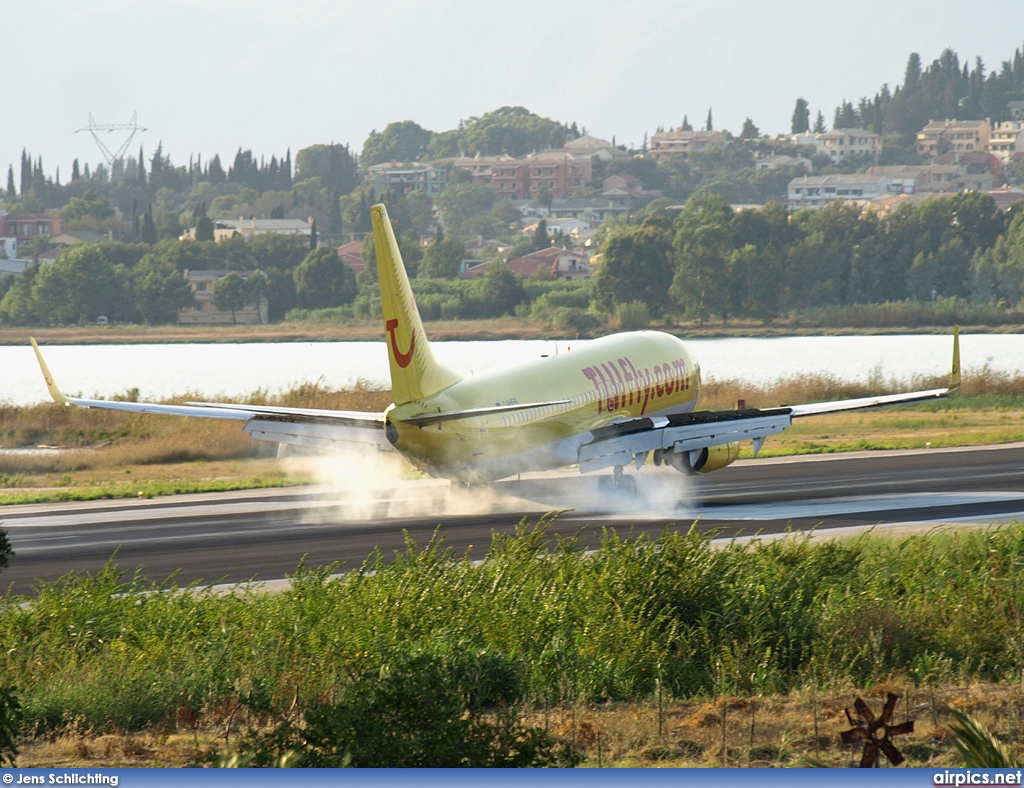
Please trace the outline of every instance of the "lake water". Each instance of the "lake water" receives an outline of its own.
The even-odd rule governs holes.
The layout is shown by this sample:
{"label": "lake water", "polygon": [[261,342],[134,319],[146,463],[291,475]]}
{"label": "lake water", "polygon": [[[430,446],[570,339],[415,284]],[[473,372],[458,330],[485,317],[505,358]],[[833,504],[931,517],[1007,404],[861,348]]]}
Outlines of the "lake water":
{"label": "lake water", "polygon": [[[387,349],[383,342],[326,343],[183,344],[52,346],[43,349],[51,370],[62,390],[69,395],[109,397],[137,386],[143,399],[156,399],[199,391],[207,398],[243,396],[262,389],[274,394],[304,382],[322,381],[327,387],[344,387],[360,379],[376,385],[388,385]],[[908,382],[914,374],[941,374],[950,370],[951,335],[871,336],[701,339],[688,342],[700,362],[704,379],[743,379],[759,385],[803,374],[828,373],[845,380],[863,381],[876,369],[886,378]],[[468,377],[587,344],[583,341],[508,341],[432,342],[437,358]],[[0,401],[20,405],[45,401],[49,397],[30,345],[0,347]],[[965,374],[986,364],[993,369],[1012,373],[1024,371],[1024,335],[977,334],[961,336],[961,353]]]}

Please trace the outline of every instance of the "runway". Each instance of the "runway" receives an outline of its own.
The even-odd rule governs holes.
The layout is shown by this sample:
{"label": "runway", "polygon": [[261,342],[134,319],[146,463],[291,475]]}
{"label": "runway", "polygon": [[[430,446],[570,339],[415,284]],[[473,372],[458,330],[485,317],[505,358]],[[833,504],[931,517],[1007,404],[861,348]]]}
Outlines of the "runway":
{"label": "runway", "polygon": [[588,547],[596,544],[606,526],[622,533],[658,533],[667,526],[713,531],[724,538],[798,530],[956,522],[988,523],[1024,519],[1024,444],[972,449],[885,452],[744,461],[695,481],[667,469],[646,468],[638,474],[641,502],[600,496],[596,476],[582,477],[572,471],[534,475],[484,488],[450,489],[447,482],[424,480],[407,482],[395,488],[341,492],[321,487],[180,496],[158,499],[0,507],[0,520],[17,554],[0,574],[0,584],[19,593],[30,593],[37,578],[53,581],[71,570],[97,570],[115,552],[122,569],[141,567],[149,579],[162,580],[175,571],[178,584],[279,579],[294,571],[304,554],[309,567],[338,563],[343,569],[358,566],[378,547],[386,557],[404,548],[405,533],[422,546],[437,528],[457,554],[484,555],[493,531],[512,532],[524,516],[534,521],[544,512],[566,508],[551,531],[566,537],[576,534]]}

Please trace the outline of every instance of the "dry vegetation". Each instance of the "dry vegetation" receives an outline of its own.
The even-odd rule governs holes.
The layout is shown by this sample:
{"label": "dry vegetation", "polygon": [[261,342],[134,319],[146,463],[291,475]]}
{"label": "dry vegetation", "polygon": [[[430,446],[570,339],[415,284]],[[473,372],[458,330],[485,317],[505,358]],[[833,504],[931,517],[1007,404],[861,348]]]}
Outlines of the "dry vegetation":
{"label": "dry vegetation", "polygon": [[[29,335],[48,345],[100,344],[180,343],[384,341],[379,320],[345,322],[287,322],[264,325],[191,326],[97,325],[19,328],[0,327],[0,345],[27,345]],[[802,320],[781,319],[768,324],[754,320],[732,320],[728,324],[687,322],[670,325],[652,326],[684,338],[741,337],[780,337],[826,335],[913,334],[942,334],[950,332],[948,325],[877,325],[833,324],[806,318]],[[462,340],[575,338],[575,334],[554,328],[545,322],[506,317],[496,319],[429,321],[425,323],[426,332],[433,341],[453,341]],[[1024,325],[965,325],[960,326],[963,333],[1022,333]],[[608,329],[601,326],[595,336],[606,334]]]}
{"label": "dry vegetation", "polygon": [[[911,767],[958,767],[963,764],[954,746],[947,706],[971,712],[1013,750],[1020,751],[1024,702],[1020,686],[1004,684],[951,685],[940,689],[916,688],[912,680],[886,682],[867,690],[817,697],[809,693],[752,698],[729,697],[700,701],[654,700],[545,708],[531,706],[523,709],[523,720],[573,744],[583,753],[586,767],[704,767],[857,766],[861,749],[842,744],[838,732],[850,728],[844,712],[859,695],[877,712],[883,706],[888,690],[901,695],[893,721],[915,720],[915,732],[893,740]],[[190,715],[140,731],[95,733],[71,724],[57,736],[32,739],[20,748],[19,767],[180,767],[209,762],[229,747],[238,728],[228,724],[230,708],[220,714],[201,718]],[[725,745],[723,749],[723,710]]]}

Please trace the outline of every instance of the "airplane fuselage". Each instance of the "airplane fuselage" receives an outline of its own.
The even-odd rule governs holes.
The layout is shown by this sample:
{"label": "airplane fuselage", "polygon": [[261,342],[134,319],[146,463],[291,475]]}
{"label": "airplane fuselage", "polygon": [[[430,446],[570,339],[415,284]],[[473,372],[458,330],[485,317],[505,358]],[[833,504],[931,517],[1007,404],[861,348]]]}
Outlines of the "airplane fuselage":
{"label": "airplane fuselage", "polygon": [[[569,341],[556,353],[521,366],[463,380],[426,399],[391,407],[386,414],[388,435],[396,450],[419,468],[433,475],[468,481],[488,481],[531,470],[544,470],[576,463],[578,447],[590,437],[591,431],[620,419],[692,411],[699,393],[700,369],[694,357],[683,341],[662,332],[642,331],[614,335],[573,347]],[[566,403],[422,426],[406,423],[404,419],[428,413],[457,411],[485,407],[559,401]]]}

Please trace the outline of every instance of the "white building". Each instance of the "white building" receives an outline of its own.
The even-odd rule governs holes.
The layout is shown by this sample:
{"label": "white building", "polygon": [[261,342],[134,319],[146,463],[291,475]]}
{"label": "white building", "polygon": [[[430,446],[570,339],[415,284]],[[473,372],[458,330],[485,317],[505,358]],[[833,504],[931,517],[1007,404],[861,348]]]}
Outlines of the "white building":
{"label": "white building", "polygon": [[1024,151],[1024,121],[1018,120],[1012,120],[996,124],[992,130],[988,141],[985,146],[986,151],[996,156],[1004,165],[1008,163],[1015,152]]}
{"label": "white building", "polygon": [[836,163],[851,155],[866,155],[876,161],[882,149],[882,141],[880,136],[864,129],[839,128],[816,135],[816,147],[818,151],[828,154],[832,161]]}
{"label": "white building", "polygon": [[870,201],[889,193],[890,181],[887,177],[863,174],[843,174],[839,175],[807,176],[793,179],[788,186],[788,206],[791,211],[807,208],[817,209],[837,200],[856,202]]}

